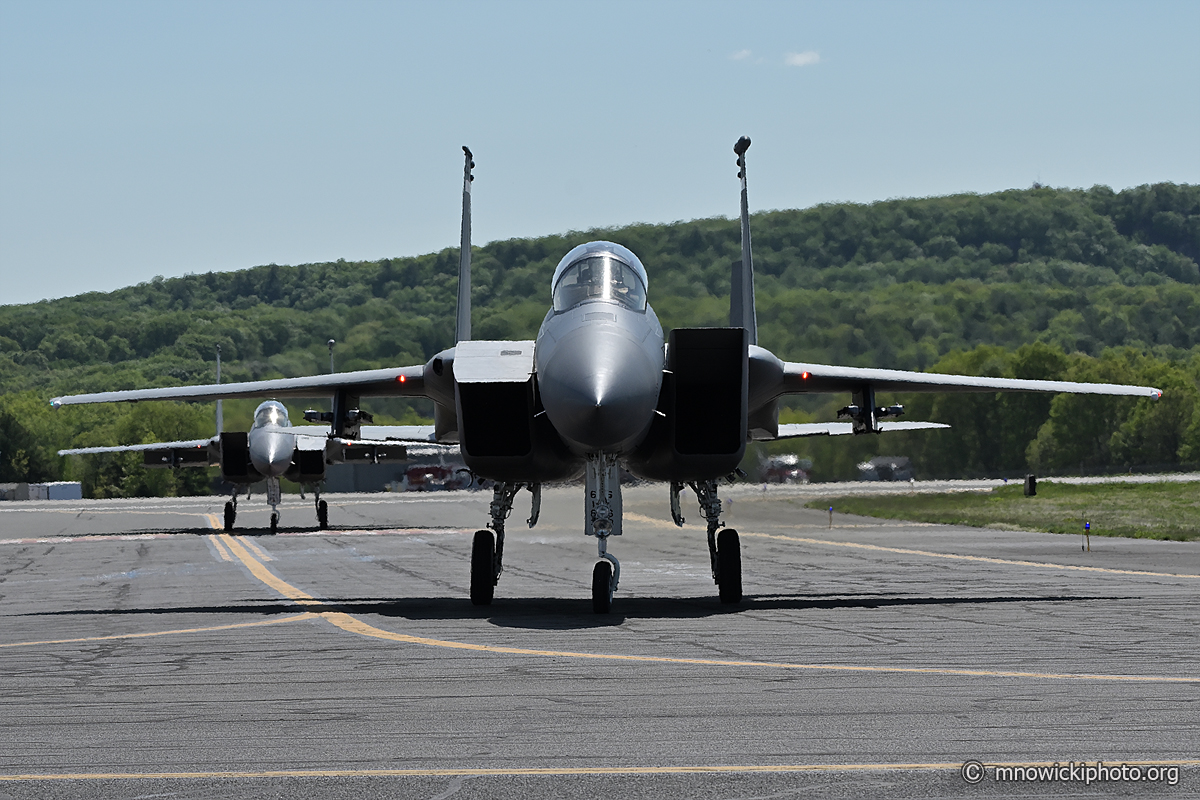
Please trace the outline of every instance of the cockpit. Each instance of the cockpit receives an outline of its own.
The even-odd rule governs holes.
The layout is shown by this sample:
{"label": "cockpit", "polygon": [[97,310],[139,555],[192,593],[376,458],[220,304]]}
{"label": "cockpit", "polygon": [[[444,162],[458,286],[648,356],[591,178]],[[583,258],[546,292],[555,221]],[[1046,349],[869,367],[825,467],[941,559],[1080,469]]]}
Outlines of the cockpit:
{"label": "cockpit", "polygon": [[256,409],[254,419],[254,427],[260,427],[271,425],[282,427],[288,427],[290,423],[285,406],[277,401],[270,400],[263,403]]}
{"label": "cockpit", "polygon": [[647,303],[644,268],[633,254],[625,248],[611,243],[598,242],[574,248],[558,267],[553,292],[553,307],[555,312],[565,311],[585,301],[593,300],[616,301],[638,312],[645,311]]}

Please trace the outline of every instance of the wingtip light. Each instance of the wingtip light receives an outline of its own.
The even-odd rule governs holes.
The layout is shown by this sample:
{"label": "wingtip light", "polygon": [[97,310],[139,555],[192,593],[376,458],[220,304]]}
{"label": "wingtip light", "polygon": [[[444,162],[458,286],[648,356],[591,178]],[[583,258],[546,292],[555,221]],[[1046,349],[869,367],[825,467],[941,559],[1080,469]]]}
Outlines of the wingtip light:
{"label": "wingtip light", "polygon": [[398,376],[397,380],[401,383],[405,383],[407,379],[408,378],[404,375],[402,374]]}
{"label": "wingtip light", "polygon": [[808,380],[810,376],[810,372],[805,371],[800,374],[802,375],[801,376],[802,380]]}

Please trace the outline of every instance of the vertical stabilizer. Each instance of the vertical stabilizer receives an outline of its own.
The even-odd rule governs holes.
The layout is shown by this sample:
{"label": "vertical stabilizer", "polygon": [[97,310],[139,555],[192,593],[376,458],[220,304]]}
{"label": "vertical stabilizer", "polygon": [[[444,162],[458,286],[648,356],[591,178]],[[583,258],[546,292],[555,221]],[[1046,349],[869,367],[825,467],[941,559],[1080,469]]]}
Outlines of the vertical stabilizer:
{"label": "vertical stabilizer", "polygon": [[734,263],[732,274],[730,318],[730,326],[746,328],[748,335],[748,344],[757,345],[757,328],[748,205],[748,198],[745,154],[752,142],[748,137],[742,136],[734,146],[741,184],[740,216],[741,222],[741,261]]}
{"label": "vertical stabilizer", "polygon": [[471,337],[471,188],[473,180],[472,170],[474,165],[472,154],[468,147],[462,146],[465,160],[463,194],[457,312],[455,341],[469,341]]}
{"label": "vertical stabilizer", "polygon": [[[222,400],[218,399],[216,402],[216,432],[219,436],[223,431],[223,409]],[[221,384],[221,349],[219,343],[216,347],[216,383]]]}

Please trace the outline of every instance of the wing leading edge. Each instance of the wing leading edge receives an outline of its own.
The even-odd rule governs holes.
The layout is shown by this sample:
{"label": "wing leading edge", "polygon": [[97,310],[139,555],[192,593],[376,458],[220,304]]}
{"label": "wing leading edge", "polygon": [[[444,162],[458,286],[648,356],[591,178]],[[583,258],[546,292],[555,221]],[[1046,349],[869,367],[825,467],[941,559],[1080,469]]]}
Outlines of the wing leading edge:
{"label": "wing leading edge", "polygon": [[1147,397],[1158,399],[1162,393],[1161,389],[1146,386],[1000,378],[850,367],[790,362],[784,362],[780,394],[852,392],[869,385],[875,392],[937,393],[978,392],[1042,392]]}
{"label": "wing leading edge", "polygon": [[424,377],[424,365],[329,374],[313,376],[246,382],[114,391],[56,397],[51,400],[52,407],[109,402],[136,402],[146,400],[208,400],[242,398],[306,398],[325,397],[339,391],[346,391],[360,397],[368,396],[417,397],[425,396]]}

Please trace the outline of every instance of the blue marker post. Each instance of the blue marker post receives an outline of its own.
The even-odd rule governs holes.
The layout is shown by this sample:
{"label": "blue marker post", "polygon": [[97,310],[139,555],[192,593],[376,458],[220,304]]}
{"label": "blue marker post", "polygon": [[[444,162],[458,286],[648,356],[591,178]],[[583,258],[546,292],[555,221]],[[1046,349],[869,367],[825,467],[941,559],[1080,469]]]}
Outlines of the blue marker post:
{"label": "blue marker post", "polygon": [[829,527],[831,530],[832,526],[833,508],[831,505],[828,509],[829,513]]}
{"label": "blue marker post", "polygon": [[1084,529],[1086,544],[1086,552],[1090,552],[1090,522],[1085,520],[1084,525]]}

